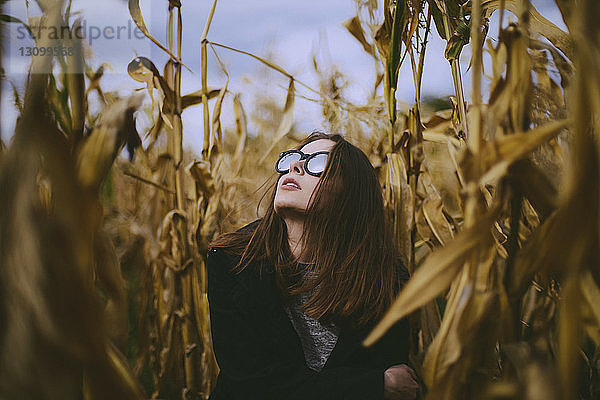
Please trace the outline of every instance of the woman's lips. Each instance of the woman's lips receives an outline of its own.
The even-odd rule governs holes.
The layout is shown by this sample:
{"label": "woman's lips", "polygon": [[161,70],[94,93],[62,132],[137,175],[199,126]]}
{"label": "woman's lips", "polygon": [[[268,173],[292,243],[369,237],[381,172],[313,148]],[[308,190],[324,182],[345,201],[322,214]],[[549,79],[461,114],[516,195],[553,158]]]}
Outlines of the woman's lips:
{"label": "woman's lips", "polygon": [[301,190],[301,188],[299,184],[294,179],[290,178],[285,178],[282,183],[281,187],[282,189],[291,190]]}

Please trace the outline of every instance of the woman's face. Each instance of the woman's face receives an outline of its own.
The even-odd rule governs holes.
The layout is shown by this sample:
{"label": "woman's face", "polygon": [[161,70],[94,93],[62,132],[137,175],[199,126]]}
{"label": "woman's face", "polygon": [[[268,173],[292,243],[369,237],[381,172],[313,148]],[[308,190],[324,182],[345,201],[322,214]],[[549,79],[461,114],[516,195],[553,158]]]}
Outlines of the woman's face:
{"label": "woman's face", "polygon": [[[310,198],[318,185],[320,178],[309,174],[304,170],[306,160],[291,162],[289,172],[281,175],[278,181],[274,202],[274,209],[281,217],[292,216],[304,213],[308,207]],[[330,151],[336,143],[328,139],[320,139],[307,144],[300,149],[304,154],[311,154],[321,151]]]}

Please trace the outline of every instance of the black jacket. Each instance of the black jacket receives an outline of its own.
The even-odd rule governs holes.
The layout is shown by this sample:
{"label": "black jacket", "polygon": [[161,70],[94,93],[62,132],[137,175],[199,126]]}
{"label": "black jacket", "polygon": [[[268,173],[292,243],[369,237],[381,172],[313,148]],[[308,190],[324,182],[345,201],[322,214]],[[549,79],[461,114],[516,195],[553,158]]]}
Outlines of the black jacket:
{"label": "black jacket", "polygon": [[383,372],[390,366],[408,362],[408,324],[404,319],[391,328],[383,338],[369,348],[362,347],[361,342],[374,326],[357,329],[342,328],[337,343],[321,372],[315,372],[307,367],[300,341],[280,301],[275,286],[273,268],[264,265],[260,275],[258,262],[254,262],[237,275],[230,271],[240,260],[221,249],[211,249],[207,259],[208,277],[208,293],[213,344],[216,357],[220,370],[216,386],[209,400],[300,400],[383,400]]}

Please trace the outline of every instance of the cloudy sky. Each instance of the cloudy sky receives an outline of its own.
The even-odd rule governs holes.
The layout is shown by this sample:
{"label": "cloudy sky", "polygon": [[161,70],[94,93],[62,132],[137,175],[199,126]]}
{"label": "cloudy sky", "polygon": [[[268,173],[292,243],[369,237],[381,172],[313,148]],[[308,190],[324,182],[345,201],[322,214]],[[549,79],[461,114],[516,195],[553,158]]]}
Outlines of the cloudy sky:
{"label": "cloudy sky", "polygon": [[[269,58],[284,68],[301,81],[317,89],[317,78],[312,68],[312,58],[314,54],[323,66],[333,66],[343,73],[348,81],[347,96],[359,105],[372,91],[375,70],[374,61],[342,26],[344,21],[356,15],[355,0],[307,0],[296,2],[273,0],[219,0],[208,37],[210,41],[227,45]],[[167,59],[164,53],[146,39],[137,37],[124,0],[73,0],[72,11],[80,16],[93,54],[91,64],[96,67],[105,62],[111,66],[102,82],[104,90],[117,90],[124,96],[145,85],[131,79],[126,72],[126,65],[138,55],[152,59],[160,70]],[[217,49],[219,56],[225,64],[231,78],[229,89],[232,93],[242,93],[242,100],[248,109],[255,93],[269,93],[283,105],[288,82],[285,77],[275,74],[261,75],[261,65],[249,57],[223,49]],[[200,90],[200,37],[213,0],[183,0],[183,61],[193,72],[184,71],[182,88],[184,93]],[[423,87],[423,96],[443,96],[452,94],[452,80],[449,66],[442,56],[445,43],[432,31],[425,64]],[[24,49],[34,43],[20,31],[17,24],[11,24],[5,29],[8,40],[5,55],[5,67],[9,78],[21,91],[29,58],[21,55]],[[151,33],[162,43],[166,43],[167,0],[140,0],[142,12]],[[202,107],[195,105],[184,112],[184,136],[186,144],[197,150],[202,146]],[[297,126],[308,131],[322,126],[318,105],[298,98],[296,102],[295,119]],[[16,113],[12,104],[12,90],[8,82],[3,82],[1,123],[3,139],[7,138],[13,130]],[[400,74],[398,99],[410,103],[414,93],[409,63],[405,62]],[[564,24],[552,0],[535,0],[531,1],[543,15],[564,29]],[[209,86],[219,87],[224,84],[225,78],[213,54],[209,49]],[[24,0],[12,0],[7,3],[5,13],[26,20],[28,15]],[[226,126],[232,124],[231,95],[224,104],[223,122]],[[468,70],[469,53],[466,48],[461,58],[462,71]],[[39,10],[32,4],[28,16],[39,15]],[[470,88],[468,72],[464,77],[467,94]],[[140,129],[149,122],[139,118]],[[490,32],[497,32],[493,19]],[[250,125],[251,133],[256,130]]]}

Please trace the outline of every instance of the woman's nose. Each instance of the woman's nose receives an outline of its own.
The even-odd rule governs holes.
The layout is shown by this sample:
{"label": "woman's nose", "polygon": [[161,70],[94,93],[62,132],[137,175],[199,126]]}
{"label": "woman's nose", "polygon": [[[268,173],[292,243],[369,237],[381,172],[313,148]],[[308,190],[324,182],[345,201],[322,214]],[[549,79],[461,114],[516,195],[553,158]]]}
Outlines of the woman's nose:
{"label": "woman's nose", "polygon": [[301,160],[303,161],[293,161],[290,165],[290,171],[292,171],[292,170],[299,174],[303,174],[304,173],[303,164],[301,164],[305,161]]}

